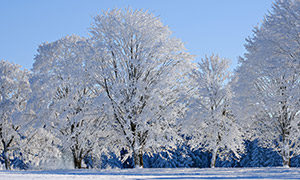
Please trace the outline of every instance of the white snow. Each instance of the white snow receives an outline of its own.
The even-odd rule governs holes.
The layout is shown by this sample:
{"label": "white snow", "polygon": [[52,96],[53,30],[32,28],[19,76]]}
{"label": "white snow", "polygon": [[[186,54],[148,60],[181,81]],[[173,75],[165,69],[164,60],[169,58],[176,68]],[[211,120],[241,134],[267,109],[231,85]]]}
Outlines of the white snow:
{"label": "white snow", "polygon": [[67,180],[74,179],[72,180],[82,179],[86,180],[103,179],[169,179],[232,179],[240,179],[244,180],[251,179],[269,179],[275,180],[300,179],[300,168],[286,168],[279,167],[275,168],[220,168],[206,169],[208,168],[200,169],[134,169],[118,170],[114,169],[110,170],[66,170],[44,171],[0,171],[0,180],[37,180],[41,179],[54,180]]}

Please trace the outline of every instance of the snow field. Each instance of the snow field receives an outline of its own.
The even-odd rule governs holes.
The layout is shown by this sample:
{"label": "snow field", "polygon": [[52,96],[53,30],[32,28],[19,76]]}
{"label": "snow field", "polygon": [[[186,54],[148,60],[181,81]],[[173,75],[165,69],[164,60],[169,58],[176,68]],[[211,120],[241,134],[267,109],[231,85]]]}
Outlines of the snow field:
{"label": "snow field", "polygon": [[262,179],[283,180],[300,179],[300,168],[283,168],[277,167],[279,168],[218,168],[206,169],[208,168],[200,169],[134,169],[118,170],[114,169],[110,170],[64,170],[42,171],[0,171],[0,180],[40,180],[44,179],[49,180],[77,180],[82,179],[86,180],[113,179],[127,179],[125,180],[133,179],[186,179],[222,179],[245,180],[250,179],[252,180],[257,179],[264,180]]}

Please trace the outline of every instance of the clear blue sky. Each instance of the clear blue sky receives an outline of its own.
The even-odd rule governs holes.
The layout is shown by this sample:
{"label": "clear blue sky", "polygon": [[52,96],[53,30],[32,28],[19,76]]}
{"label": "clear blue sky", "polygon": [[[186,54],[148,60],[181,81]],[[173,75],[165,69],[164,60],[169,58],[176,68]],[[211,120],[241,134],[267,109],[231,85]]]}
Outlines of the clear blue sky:
{"label": "clear blue sky", "polygon": [[264,16],[271,8],[273,0],[146,0],[41,0],[0,0],[0,59],[7,60],[19,64],[28,69],[31,69],[38,45],[46,41],[51,42],[67,35],[76,34],[82,36],[88,36],[88,29],[92,21],[92,16],[99,14],[104,10],[115,8],[123,8],[130,7],[134,9],[143,9],[148,10],[161,18],[162,22],[170,27],[173,32],[175,37],[179,38],[186,43],[187,50],[192,54],[196,55],[198,60],[208,54],[214,53],[220,56],[231,59],[233,63],[232,67],[236,67],[237,57],[242,55],[245,51],[243,45],[245,42],[245,38],[252,35],[253,27],[261,22]]}

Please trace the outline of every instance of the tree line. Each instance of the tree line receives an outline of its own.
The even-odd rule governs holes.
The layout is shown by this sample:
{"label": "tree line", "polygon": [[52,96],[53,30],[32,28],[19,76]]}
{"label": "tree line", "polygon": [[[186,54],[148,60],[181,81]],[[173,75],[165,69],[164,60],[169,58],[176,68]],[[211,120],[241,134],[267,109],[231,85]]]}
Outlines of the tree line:
{"label": "tree line", "polygon": [[210,153],[210,167],[215,167],[217,159],[242,158],[248,141],[258,140],[258,146],[270,148],[282,157],[282,165],[290,167],[292,158],[300,154],[300,93],[299,89],[300,9],[300,0],[278,0],[259,26],[255,27],[252,37],[248,37],[245,45],[247,52],[239,58],[240,64],[233,74],[229,71],[230,61],[217,55],[206,56],[196,63],[193,55],[189,54],[181,41],[173,36],[169,28],[161,23],[159,18],[147,11],[127,9],[113,9],[95,17],[89,30],[89,38],[73,35],[64,37],[54,42],[40,44],[31,71],[21,70],[21,66],[5,61],[0,61],[0,149],[6,170],[11,168],[11,159],[16,153],[20,155],[23,161],[37,168],[50,163],[61,162],[66,155],[72,160],[73,168],[83,168],[87,166],[86,159],[100,159],[104,155],[114,154],[122,163],[132,158],[134,167],[144,167],[145,155],[152,157],[162,153],[171,159],[175,156],[170,153],[176,151],[184,145],[192,149]]}

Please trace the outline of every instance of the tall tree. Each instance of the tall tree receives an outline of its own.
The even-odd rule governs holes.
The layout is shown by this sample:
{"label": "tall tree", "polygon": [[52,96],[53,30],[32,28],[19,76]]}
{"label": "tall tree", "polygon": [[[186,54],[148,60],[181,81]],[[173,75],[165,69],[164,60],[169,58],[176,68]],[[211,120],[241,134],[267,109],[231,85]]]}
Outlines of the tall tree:
{"label": "tall tree", "polygon": [[62,151],[71,151],[73,158],[75,168],[82,168],[83,159],[88,155],[98,150],[103,149],[98,147],[99,143],[103,142],[103,138],[107,136],[104,132],[104,127],[107,118],[104,107],[105,100],[95,109],[93,105],[94,98],[102,96],[99,88],[90,83],[88,70],[85,66],[86,64],[85,60],[86,54],[85,49],[86,39],[74,35],[65,37],[52,43],[46,43],[40,46],[33,67],[33,76],[31,79],[31,83],[34,93],[29,108],[34,111],[33,117],[36,119],[36,123],[41,125],[37,127],[43,127],[52,132],[61,142]]}
{"label": "tall tree", "polygon": [[25,70],[21,70],[19,65],[18,65],[2,60],[0,63],[0,141],[1,139],[0,148],[4,155],[5,169],[11,169],[10,165],[10,161],[9,157],[13,150],[19,150],[18,145],[20,141],[20,136],[18,132],[22,127],[23,123],[19,121],[15,118],[16,114],[21,112],[25,109],[27,101],[30,91],[30,87],[28,79],[29,77],[29,72]]}
{"label": "tall tree", "polygon": [[231,105],[231,100],[232,96],[230,84],[230,73],[228,70],[230,63],[228,60],[217,57],[219,56],[212,55],[201,60],[201,61],[198,65],[198,69],[192,73],[192,77],[194,84],[194,92],[190,100],[190,104],[188,116],[188,130],[192,138],[190,142],[193,148],[201,148],[212,153],[211,163],[211,167],[215,167],[217,155],[220,157],[232,152],[238,157],[240,152],[243,152],[244,147],[241,128],[232,114]]}
{"label": "tall tree", "polygon": [[163,25],[161,21],[152,14],[141,10],[134,10],[128,9],[124,10],[114,9],[96,17],[91,29],[92,36],[91,41],[94,44],[90,47],[94,50],[94,56],[91,65],[92,73],[96,82],[102,87],[111,103],[114,118],[112,122],[114,128],[119,135],[118,141],[123,145],[134,158],[135,167],[143,167],[143,154],[158,151],[165,151],[176,147],[177,132],[176,131],[176,120],[182,116],[184,109],[184,104],[179,102],[180,96],[185,90],[185,75],[189,72],[191,56],[185,52],[183,43],[178,39],[171,37],[172,34],[168,27]]}
{"label": "tall tree", "polygon": [[238,117],[245,117],[245,121],[252,122],[247,125],[254,127],[253,136],[260,138],[260,144],[266,147],[270,147],[281,155],[284,166],[290,166],[290,159],[300,154],[300,136],[299,132],[300,106],[300,96],[299,92],[300,88],[300,73],[299,69],[300,65],[300,35],[300,20],[299,16],[300,10],[300,0],[278,0],[273,6],[273,11],[268,14],[260,26],[255,28],[253,37],[247,39],[247,44],[245,45],[247,52],[241,60],[241,65],[237,70],[237,74],[238,82],[235,88],[237,96],[237,107],[242,108],[246,113]]}

